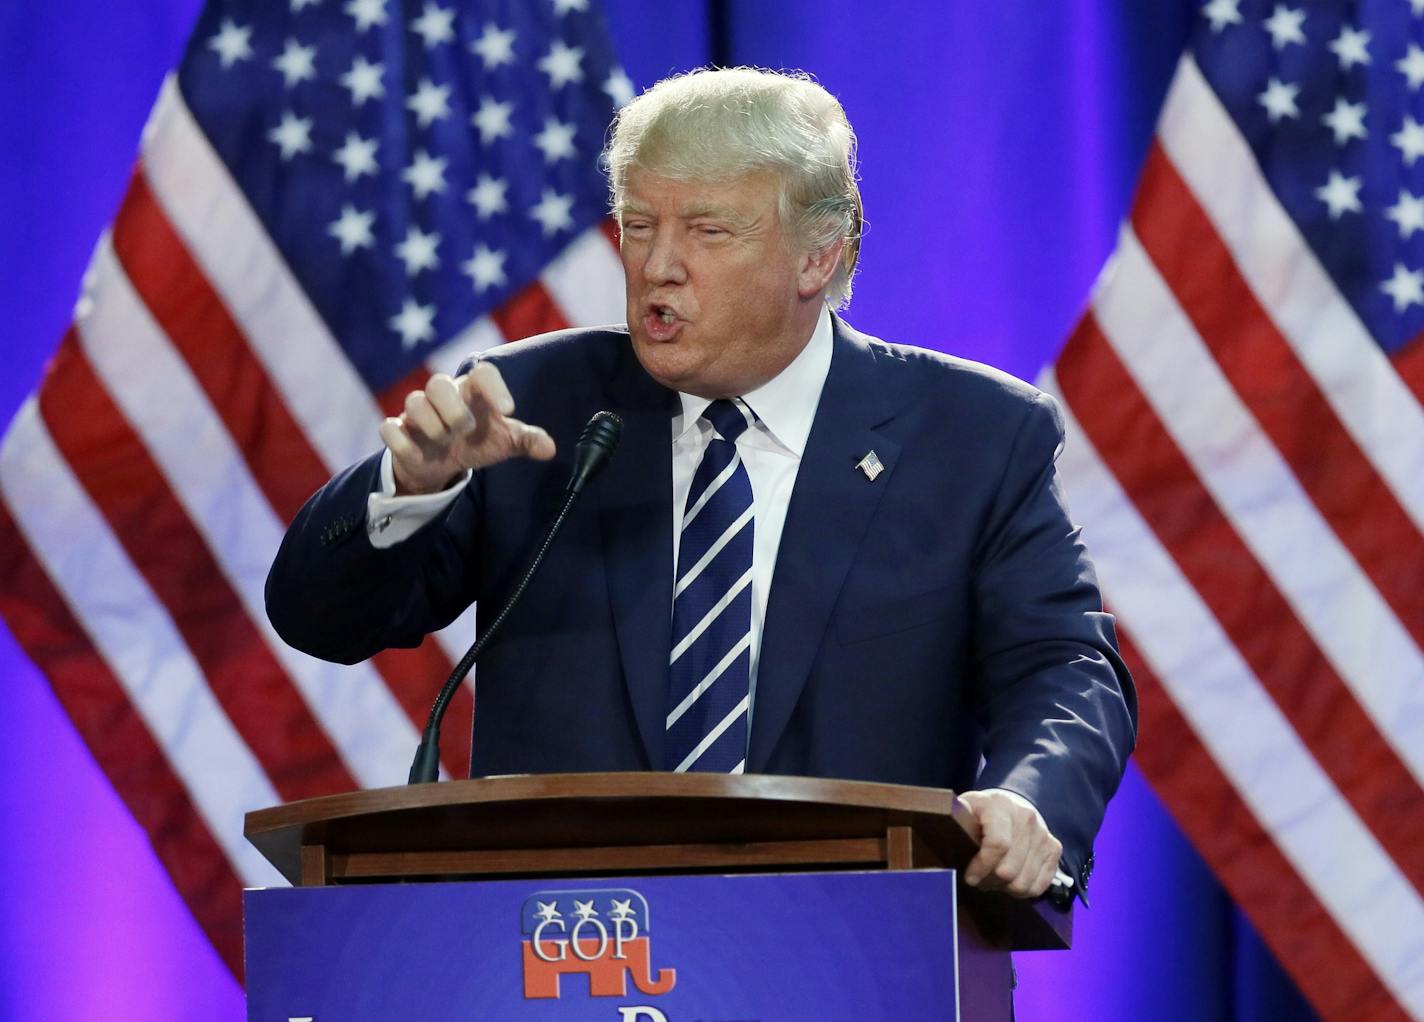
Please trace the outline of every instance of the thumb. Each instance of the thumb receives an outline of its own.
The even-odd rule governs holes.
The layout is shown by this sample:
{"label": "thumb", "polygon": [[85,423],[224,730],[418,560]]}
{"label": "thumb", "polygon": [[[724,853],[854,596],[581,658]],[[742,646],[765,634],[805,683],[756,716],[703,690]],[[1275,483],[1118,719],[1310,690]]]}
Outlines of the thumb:
{"label": "thumb", "polygon": [[535,460],[544,461],[552,459],[557,451],[554,440],[543,428],[520,422],[513,438],[519,452]]}

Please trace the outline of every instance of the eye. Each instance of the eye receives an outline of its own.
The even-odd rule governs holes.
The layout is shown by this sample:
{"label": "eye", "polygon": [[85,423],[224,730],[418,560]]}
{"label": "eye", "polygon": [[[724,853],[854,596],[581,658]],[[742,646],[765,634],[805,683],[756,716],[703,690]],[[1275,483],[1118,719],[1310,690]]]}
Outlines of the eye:
{"label": "eye", "polygon": [[728,236],[729,232],[723,227],[713,224],[699,224],[694,229],[695,233],[700,237],[707,239],[717,239]]}

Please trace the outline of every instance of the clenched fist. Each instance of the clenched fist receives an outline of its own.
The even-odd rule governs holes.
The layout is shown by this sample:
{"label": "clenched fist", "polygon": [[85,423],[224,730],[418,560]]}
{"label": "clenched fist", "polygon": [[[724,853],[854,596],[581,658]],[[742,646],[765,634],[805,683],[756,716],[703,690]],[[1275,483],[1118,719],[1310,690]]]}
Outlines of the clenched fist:
{"label": "clenched fist", "polygon": [[397,495],[427,494],[444,490],[468,469],[481,469],[515,457],[549,460],[555,455],[555,443],[546,431],[513,418],[515,403],[496,366],[481,361],[468,373],[455,379],[444,373],[433,375],[423,390],[409,394],[401,417],[385,419],[378,432],[391,453]]}

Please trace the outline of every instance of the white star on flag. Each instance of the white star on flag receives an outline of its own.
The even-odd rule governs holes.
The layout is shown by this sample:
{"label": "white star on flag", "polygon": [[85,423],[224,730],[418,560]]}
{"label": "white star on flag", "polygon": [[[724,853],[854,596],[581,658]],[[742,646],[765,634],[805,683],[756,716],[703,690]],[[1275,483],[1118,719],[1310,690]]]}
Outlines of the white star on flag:
{"label": "white star on flag", "polygon": [[348,133],[342,147],[333,153],[332,159],[343,167],[345,180],[349,182],[354,181],[364,174],[376,175],[379,167],[376,155],[379,141],[375,139],[365,140],[354,131]]}
{"label": "white star on flag", "polygon": [[1306,40],[1302,27],[1306,13],[1300,9],[1292,9],[1282,5],[1277,5],[1271,17],[1263,24],[1271,36],[1274,49],[1281,50],[1291,43],[1304,44]]}
{"label": "white star on flag", "polygon": [[209,47],[219,55],[221,65],[224,69],[231,67],[237,60],[250,59],[254,56],[251,45],[252,28],[248,26],[239,26],[230,19],[224,19],[219,31],[209,41]]}
{"label": "white star on flag", "polygon": [[406,298],[400,313],[390,319],[389,324],[401,337],[403,346],[407,349],[434,337],[434,321],[435,309],[433,304],[421,305],[413,299]]}
{"label": "white star on flag", "polygon": [[557,89],[565,85],[582,81],[584,76],[581,66],[583,48],[571,47],[562,42],[556,40],[552,45],[549,53],[537,62],[537,67],[549,77],[551,89]]}
{"label": "white star on flag", "polygon": [[407,100],[406,107],[416,114],[420,127],[427,127],[436,120],[445,118],[450,114],[449,101],[450,87],[437,85],[427,77],[422,77],[415,92]]}
{"label": "white star on flag", "polygon": [[1317,189],[1314,194],[1327,205],[1331,220],[1337,220],[1345,212],[1360,212],[1362,208],[1359,192],[1364,180],[1359,177],[1345,177],[1337,171],[1331,171],[1327,184]]}
{"label": "white star on flag", "polygon": [[493,250],[484,245],[477,245],[471,258],[462,264],[462,270],[470,277],[477,292],[485,290],[492,286],[499,286],[506,283],[506,275],[503,268],[506,257],[506,252]]}
{"label": "white star on flag", "polygon": [[448,161],[446,157],[433,157],[424,150],[419,150],[414,156],[411,164],[402,171],[402,180],[410,185],[417,200],[425,198],[433,193],[442,193],[446,187],[444,176]]}
{"label": "white star on flag", "polygon": [[363,56],[357,54],[350,69],[339,78],[340,83],[350,91],[353,105],[360,106],[369,100],[382,98],[386,93],[382,80],[384,66],[380,63],[371,63]]}
{"label": "white star on flag", "polygon": [[1412,13],[1416,16],[1424,16],[1424,0],[1409,0],[1412,9]]}
{"label": "white star on flag", "polygon": [[1417,90],[1424,82],[1424,50],[1414,43],[1410,43],[1407,48],[1406,55],[1394,64],[1395,68],[1405,76],[1410,89]]}
{"label": "white star on flag", "polygon": [[1371,32],[1358,30],[1346,26],[1342,26],[1340,33],[1328,46],[1336,54],[1342,70],[1347,70],[1356,65],[1368,65],[1372,62],[1367,48],[1371,38]]}
{"label": "white star on flag", "polygon": [[439,44],[451,42],[455,37],[453,26],[455,11],[451,8],[443,8],[428,2],[424,7],[421,16],[411,22],[411,30],[421,36],[425,48],[432,49]]}
{"label": "white star on flag", "polygon": [[1202,13],[1210,21],[1212,30],[1219,33],[1229,24],[1241,24],[1243,19],[1239,9],[1240,0],[1212,0],[1203,9]]}
{"label": "white star on flag", "polygon": [[349,255],[357,249],[372,247],[374,242],[373,230],[374,213],[359,211],[352,205],[345,204],[339,219],[329,226],[329,234],[339,240],[343,255]]}
{"label": "white star on flag", "polygon": [[544,127],[533,139],[535,145],[543,154],[546,162],[552,164],[561,159],[573,157],[576,150],[574,145],[575,125],[562,123],[551,117],[546,120]]}
{"label": "white star on flag", "polygon": [[1424,271],[1409,270],[1401,263],[1396,263],[1392,277],[1379,288],[1393,299],[1395,313],[1401,313],[1411,305],[1424,305]]}
{"label": "white star on flag", "polygon": [[1296,98],[1299,92],[1299,85],[1284,83],[1273,76],[1269,81],[1266,89],[1258,96],[1258,100],[1266,110],[1271,123],[1277,123],[1284,117],[1298,117],[1300,112],[1296,103]]}
{"label": "white star on flag", "polygon": [[350,0],[344,8],[345,12],[355,20],[357,30],[363,32],[375,26],[386,24],[388,17],[385,7],[385,0]]}
{"label": "white star on flag", "polygon": [[1350,103],[1343,97],[1338,97],[1334,108],[1322,118],[1322,122],[1333,131],[1335,144],[1344,145],[1352,138],[1363,139],[1367,137],[1364,121],[1366,110],[1364,102]]}
{"label": "white star on flag", "polygon": [[282,161],[290,161],[296,154],[309,152],[312,148],[310,134],[312,127],[311,119],[297,117],[292,111],[285,111],[280,124],[269,132],[268,139],[280,147]]}
{"label": "white star on flag", "polygon": [[272,66],[282,73],[285,86],[290,89],[301,82],[315,77],[315,47],[301,45],[293,39],[287,39],[283,53],[272,61]]}
{"label": "white star on flag", "polygon": [[406,238],[395,247],[395,254],[405,265],[407,275],[413,277],[423,270],[438,268],[439,262],[436,252],[440,239],[438,232],[424,233],[414,224],[408,227]]}
{"label": "white star on flag", "polygon": [[486,96],[481,99],[479,108],[471,118],[471,122],[479,131],[481,142],[488,145],[500,138],[512,135],[511,119],[513,107],[512,103],[496,101],[493,97]]}
{"label": "white star on flag", "polygon": [[531,216],[540,222],[543,232],[546,237],[567,229],[572,226],[571,210],[573,201],[571,196],[562,195],[546,187],[542,193],[540,202],[533,207],[530,212]]}
{"label": "white star on flag", "polygon": [[293,13],[298,13],[305,8],[309,6],[315,6],[321,3],[323,0],[291,0],[290,8]]}
{"label": "white star on flag", "polygon": [[603,90],[610,98],[616,108],[620,109],[634,98],[635,90],[632,82],[621,67],[616,67],[603,86]]}
{"label": "white star on flag", "polygon": [[581,12],[588,10],[588,0],[554,0],[555,9],[557,14],[562,16],[575,11]]}
{"label": "white star on flag", "polygon": [[1424,197],[1414,195],[1401,188],[1397,203],[1385,210],[1385,217],[1396,224],[1402,241],[1409,239],[1416,230],[1424,230]]}
{"label": "white star on flag", "polygon": [[1411,166],[1419,156],[1424,155],[1424,127],[1411,116],[1405,116],[1399,131],[1390,136],[1391,143],[1400,150],[1403,161],[1406,165]]}
{"label": "white star on flag", "polygon": [[516,33],[512,30],[502,30],[492,23],[486,23],[480,38],[470,45],[471,52],[479,56],[486,70],[493,70],[505,64],[512,64],[514,60],[513,45]]}
{"label": "white star on flag", "polygon": [[496,214],[506,212],[508,207],[507,196],[507,181],[487,174],[481,174],[478,179],[476,185],[467,192],[466,198],[475,207],[479,220],[486,220]]}

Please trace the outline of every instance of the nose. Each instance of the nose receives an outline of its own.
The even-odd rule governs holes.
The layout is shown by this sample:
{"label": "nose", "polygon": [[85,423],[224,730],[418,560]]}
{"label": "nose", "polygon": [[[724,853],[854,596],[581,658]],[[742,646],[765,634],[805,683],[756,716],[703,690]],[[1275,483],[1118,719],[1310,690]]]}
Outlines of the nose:
{"label": "nose", "polygon": [[687,277],[687,270],[681,245],[673,228],[669,226],[660,226],[653,235],[642,269],[644,279],[650,284],[656,285],[685,283]]}

